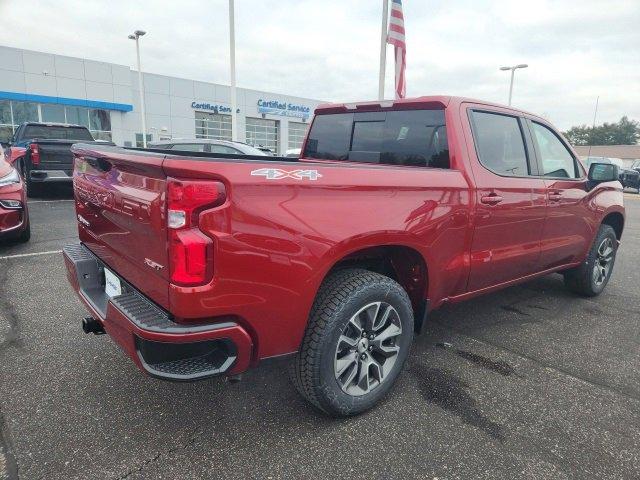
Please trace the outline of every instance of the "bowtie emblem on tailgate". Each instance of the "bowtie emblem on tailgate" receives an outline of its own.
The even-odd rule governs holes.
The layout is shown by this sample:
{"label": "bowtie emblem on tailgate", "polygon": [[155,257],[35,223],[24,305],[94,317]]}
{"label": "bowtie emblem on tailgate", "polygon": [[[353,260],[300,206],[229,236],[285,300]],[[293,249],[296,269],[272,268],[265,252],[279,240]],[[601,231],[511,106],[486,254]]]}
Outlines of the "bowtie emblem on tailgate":
{"label": "bowtie emblem on tailgate", "polygon": [[251,176],[263,176],[268,180],[275,180],[287,178],[291,178],[297,180],[302,180],[306,179],[311,180],[316,180],[323,176],[316,170],[304,170],[298,169],[289,171],[280,169],[270,168],[262,168],[251,172]]}

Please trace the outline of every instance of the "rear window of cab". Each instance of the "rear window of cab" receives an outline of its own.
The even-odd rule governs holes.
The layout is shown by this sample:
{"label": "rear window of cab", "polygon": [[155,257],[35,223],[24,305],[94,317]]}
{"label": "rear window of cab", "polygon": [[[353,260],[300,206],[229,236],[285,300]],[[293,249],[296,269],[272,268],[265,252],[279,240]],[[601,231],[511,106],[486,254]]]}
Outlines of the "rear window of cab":
{"label": "rear window of cab", "polygon": [[449,151],[445,121],[444,110],[400,110],[395,111],[343,113],[316,115],[312,124],[303,156],[309,158],[419,167],[450,168]]}

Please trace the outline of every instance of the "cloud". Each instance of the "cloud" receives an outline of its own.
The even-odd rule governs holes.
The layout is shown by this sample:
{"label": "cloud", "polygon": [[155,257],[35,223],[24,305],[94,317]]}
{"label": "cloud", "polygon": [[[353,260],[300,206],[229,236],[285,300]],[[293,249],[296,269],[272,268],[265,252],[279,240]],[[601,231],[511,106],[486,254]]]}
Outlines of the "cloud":
{"label": "cloud", "polygon": [[[600,96],[599,121],[615,121],[625,114],[640,120],[640,5],[637,0],[617,1],[484,1],[404,0],[408,46],[407,87],[408,95],[450,94],[467,96],[505,103],[508,91],[508,73],[498,71],[500,65],[527,62],[530,68],[516,72],[513,105],[545,116],[562,128],[591,122],[596,97]],[[0,14],[4,43],[13,46],[134,66],[136,54],[127,34],[137,28],[149,31],[142,41],[142,58],[144,71],[221,83],[229,83],[227,0],[189,0],[157,2],[53,0],[0,0]],[[275,2],[236,0],[237,76],[239,86],[331,101],[350,101],[376,98],[377,89],[381,2],[366,0],[282,0]],[[393,72],[392,51],[388,50],[386,94],[393,96]],[[25,35],[25,19],[35,27]]]}

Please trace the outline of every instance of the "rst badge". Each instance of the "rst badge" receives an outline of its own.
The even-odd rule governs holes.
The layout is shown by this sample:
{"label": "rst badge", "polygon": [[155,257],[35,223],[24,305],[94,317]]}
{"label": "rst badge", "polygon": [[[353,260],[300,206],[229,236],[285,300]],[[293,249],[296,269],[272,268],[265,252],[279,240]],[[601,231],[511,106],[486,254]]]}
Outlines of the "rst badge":
{"label": "rst badge", "polygon": [[251,172],[251,176],[263,176],[268,180],[277,180],[287,178],[291,178],[297,180],[302,180],[306,179],[311,180],[316,180],[323,176],[316,170],[304,170],[298,169],[289,171],[280,169],[268,168],[262,168]]}

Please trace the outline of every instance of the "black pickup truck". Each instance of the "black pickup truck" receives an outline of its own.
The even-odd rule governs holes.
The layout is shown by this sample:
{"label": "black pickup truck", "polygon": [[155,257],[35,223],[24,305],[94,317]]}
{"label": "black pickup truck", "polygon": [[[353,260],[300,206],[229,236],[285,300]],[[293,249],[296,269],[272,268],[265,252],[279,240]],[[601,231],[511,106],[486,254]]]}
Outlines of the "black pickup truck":
{"label": "black pickup truck", "polygon": [[72,183],[73,158],[70,147],[75,143],[88,143],[113,144],[101,141],[95,141],[89,130],[85,126],[64,124],[27,122],[18,127],[8,147],[9,153],[6,158],[18,169],[24,179],[28,195],[33,196],[39,193],[44,185],[51,183]]}

